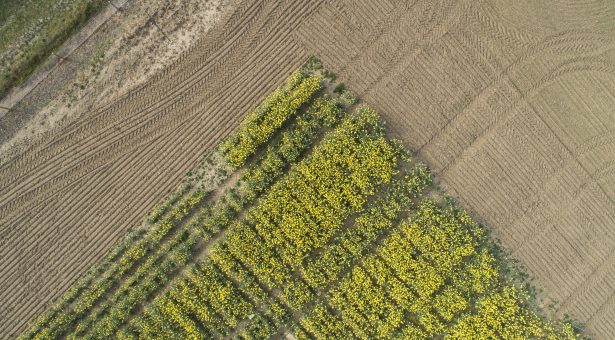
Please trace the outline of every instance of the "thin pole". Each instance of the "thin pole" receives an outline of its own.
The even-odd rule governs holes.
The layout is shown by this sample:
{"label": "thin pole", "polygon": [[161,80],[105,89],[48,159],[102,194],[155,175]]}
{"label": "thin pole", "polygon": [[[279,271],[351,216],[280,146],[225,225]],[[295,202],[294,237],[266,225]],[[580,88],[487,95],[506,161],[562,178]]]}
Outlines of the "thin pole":
{"label": "thin pole", "polygon": [[159,30],[168,41],[171,41],[169,37],[167,35],[157,24],[155,20],[152,15],[152,17],[151,17],[153,25]]}
{"label": "thin pole", "polygon": [[121,11],[121,8],[116,6],[113,2],[114,1],[110,1],[110,3],[117,11]]}

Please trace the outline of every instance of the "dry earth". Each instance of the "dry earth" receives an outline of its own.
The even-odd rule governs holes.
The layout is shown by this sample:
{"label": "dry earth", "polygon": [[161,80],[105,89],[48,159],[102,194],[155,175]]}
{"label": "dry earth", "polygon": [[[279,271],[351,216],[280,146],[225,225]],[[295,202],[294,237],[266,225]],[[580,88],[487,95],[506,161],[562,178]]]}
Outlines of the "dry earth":
{"label": "dry earth", "polygon": [[15,334],[94,263],[167,192],[174,188],[182,175],[234,128],[244,114],[311,54],[317,54],[357,95],[384,115],[391,129],[434,169],[440,185],[483,221],[533,276],[545,299],[559,301],[561,310],[584,322],[589,335],[606,339],[615,333],[615,92],[615,4],[609,1],[434,1],[430,0],[262,1],[243,1],[232,3],[219,23],[177,60],[135,90],[103,105],[81,106],[74,117],[16,151],[0,168],[0,256],[2,263],[0,289],[1,336]]}

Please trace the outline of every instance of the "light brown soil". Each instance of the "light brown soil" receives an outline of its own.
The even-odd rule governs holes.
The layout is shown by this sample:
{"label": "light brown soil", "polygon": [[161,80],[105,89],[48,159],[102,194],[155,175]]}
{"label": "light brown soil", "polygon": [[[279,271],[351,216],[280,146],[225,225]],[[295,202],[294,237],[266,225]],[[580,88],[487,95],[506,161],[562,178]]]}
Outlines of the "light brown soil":
{"label": "light brown soil", "polygon": [[4,118],[5,110],[0,110],[0,164],[5,162],[50,129],[66,124],[85,111],[113,101],[142,84],[153,75],[176,60],[221,17],[222,10],[229,0],[186,0],[139,0],[133,1],[115,0],[108,9],[92,20],[81,32],[71,39],[58,51],[22,86],[13,90],[8,96],[0,100],[0,107],[13,107]]}
{"label": "light brown soil", "polygon": [[615,333],[615,113],[615,6],[611,2],[511,1],[352,0],[340,1],[267,1],[234,2],[220,23],[186,53],[138,89],[104,105],[96,101],[81,105],[77,116],[22,149],[0,167],[0,256],[3,260],[0,296],[2,326],[0,334],[14,334],[97,260],[131,226],[137,224],[148,209],[178,182],[181,176],[230,132],[247,112],[311,54],[316,54],[357,95],[384,115],[391,130],[433,168],[442,187],[480,218],[527,269],[546,300],[560,301],[560,310],[585,323],[589,335],[604,339]]}

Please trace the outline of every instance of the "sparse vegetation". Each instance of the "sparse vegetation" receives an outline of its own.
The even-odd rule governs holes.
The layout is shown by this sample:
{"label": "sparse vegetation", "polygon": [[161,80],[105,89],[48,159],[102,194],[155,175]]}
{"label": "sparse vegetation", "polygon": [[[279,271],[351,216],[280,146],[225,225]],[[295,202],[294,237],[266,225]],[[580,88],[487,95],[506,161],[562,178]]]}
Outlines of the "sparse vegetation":
{"label": "sparse vegetation", "polygon": [[0,27],[0,63],[2,67],[0,71],[0,97],[4,96],[11,87],[18,85],[23,81],[43,62],[76,31],[108,4],[109,0],[81,0],[66,2],[60,2],[52,0],[24,0],[22,1],[8,1],[7,5],[3,4],[0,17],[3,24]]}
{"label": "sparse vegetation", "polygon": [[325,69],[323,72],[323,76],[326,78],[332,80],[330,81],[335,81],[337,77],[338,76],[334,73],[330,71]]}
{"label": "sparse vegetation", "polygon": [[342,94],[344,93],[346,89],[345,84],[341,83],[337,85],[336,85],[333,91],[334,92],[341,95]]}

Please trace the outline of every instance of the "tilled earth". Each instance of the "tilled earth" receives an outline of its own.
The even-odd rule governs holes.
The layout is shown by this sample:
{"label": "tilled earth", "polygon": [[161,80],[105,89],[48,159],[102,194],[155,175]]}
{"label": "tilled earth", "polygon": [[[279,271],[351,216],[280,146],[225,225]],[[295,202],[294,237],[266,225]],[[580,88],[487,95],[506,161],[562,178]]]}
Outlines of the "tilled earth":
{"label": "tilled earth", "polygon": [[[560,310],[585,323],[589,335],[603,339],[615,333],[615,170],[615,25],[615,6],[607,1],[589,3],[481,1],[404,1],[398,0],[268,1],[236,1],[224,7],[218,24],[191,44],[186,40],[187,51],[167,65],[150,60],[149,48],[131,64],[103,62],[97,83],[75,93],[74,104],[64,119],[7,153],[0,170],[0,256],[3,260],[0,299],[1,335],[14,336],[93,264],[165,194],[175,187],[184,173],[226,136],[250,109],[313,53],[363,100],[384,115],[391,130],[433,168],[440,185],[488,227],[527,269],[546,301],[558,301]],[[181,41],[182,26],[165,26],[163,16],[154,20],[168,38],[150,21],[142,32],[108,50],[119,55],[130,52],[130,46],[150,37],[151,53],[162,53],[156,46]],[[65,105],[60,96],[30,107],[33,122]],[[137,81],[125,85],[116,70],[123,70]],[[177,12],[189,18],[188,8],[178,7]]]}

